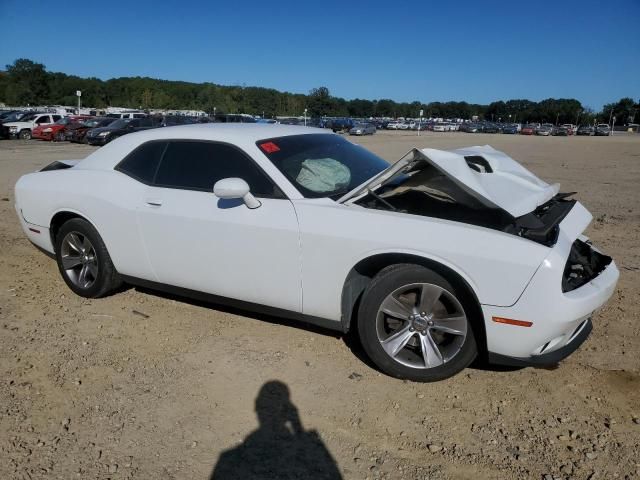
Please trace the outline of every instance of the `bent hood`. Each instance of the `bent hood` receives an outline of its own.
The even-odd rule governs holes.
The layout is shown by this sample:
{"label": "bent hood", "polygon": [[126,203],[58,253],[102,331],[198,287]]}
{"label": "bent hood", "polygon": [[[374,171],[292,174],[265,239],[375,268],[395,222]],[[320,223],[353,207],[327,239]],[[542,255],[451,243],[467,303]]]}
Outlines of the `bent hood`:
{"label": "bent hood", "polygon": [[412,150],[399,161],[337,200],[341,203],[354,202],[372,190],[376,190],[398,174],[413,172],[428,164],[433,166],[488,208],[500,208],[516,218],[531,212],[554,197],[559,192],[560,184],[547,184],[506,154],[486,145],[447,151],[432,149]]}

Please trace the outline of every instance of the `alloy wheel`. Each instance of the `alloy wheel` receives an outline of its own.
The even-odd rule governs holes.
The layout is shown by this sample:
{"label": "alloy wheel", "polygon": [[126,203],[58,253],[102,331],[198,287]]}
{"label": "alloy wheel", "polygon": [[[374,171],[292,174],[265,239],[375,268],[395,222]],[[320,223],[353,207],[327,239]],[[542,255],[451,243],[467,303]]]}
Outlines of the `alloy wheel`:
{"label": "alloy wheel", "polygon": [[378,339],[385,353],[395,361],[412,368],[425,369],[438,367],[453,359],[461,350],[467,335],[468,321],[462,306],[455,296],[440,286],[428,283],[413,283],[399,288],[390,293],[381,304],[378,310],[376,321],[376,327]]}
{"label": "alloy wheel", "polygon": [[61,259],[63,268],[70,281],[77,287],[85,289],[89,288],[96,282],[98,275],[98,259],[94,248],[87,236],[79,232],[71,231],[64,238],[61,245]]}

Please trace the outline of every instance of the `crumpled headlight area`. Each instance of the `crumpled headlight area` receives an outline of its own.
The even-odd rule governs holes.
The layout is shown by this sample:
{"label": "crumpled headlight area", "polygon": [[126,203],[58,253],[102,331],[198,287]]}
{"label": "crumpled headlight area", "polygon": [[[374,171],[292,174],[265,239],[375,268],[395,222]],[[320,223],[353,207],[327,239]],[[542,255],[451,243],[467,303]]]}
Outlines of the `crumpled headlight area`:
{"label": "crumpled headlight area", "polygon": [[576,289],[584,285],[596,277],[612,262],[612,258],[597,251],[587,243],[577,239],[572,246],[569,257],[565,266],[562,282],[562,291],[565,293]]}

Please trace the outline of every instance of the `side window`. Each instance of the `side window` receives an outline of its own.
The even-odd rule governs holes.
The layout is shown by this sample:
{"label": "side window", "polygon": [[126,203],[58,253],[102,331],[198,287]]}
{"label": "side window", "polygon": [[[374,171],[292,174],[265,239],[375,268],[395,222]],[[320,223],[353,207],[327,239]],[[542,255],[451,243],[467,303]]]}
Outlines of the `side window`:
{"label": "side window", "polygon": [[62,118],[61,115],[53,115],[53,122],[55,122],[61,119],[59,118]]}
{"label": "side window", "polygon": [[35,123],[38,124],[42,124],[51,123],[50,118],[48,115],[44,115],[37,118]]}
{"label": "side window", "polygon": [[141,145],[124,158],[115,168],[117,170],[137,180],[147,184],[152,184],[163,153],[166,147],[166,142],[158,141],[160,142],[149,142]]}
{"label": "side window", "polygon": [[206,191],[211,192],[215,183],[219,180],[231,177],[243,178],[249,185],[252,193],[258,197],[269,198],[285,198],[279,188],[243,153],[230,145],[195,141],[171,141],[167,147],[157,174],[155,182],[157,186]]}

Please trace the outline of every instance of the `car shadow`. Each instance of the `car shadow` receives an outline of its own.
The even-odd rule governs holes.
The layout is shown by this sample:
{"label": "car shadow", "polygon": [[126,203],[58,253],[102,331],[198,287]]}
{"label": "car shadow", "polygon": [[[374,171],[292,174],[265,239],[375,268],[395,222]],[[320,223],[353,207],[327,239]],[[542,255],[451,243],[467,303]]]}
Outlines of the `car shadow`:
{"label": "car shadow", "polygon": [[338,480],[343,479],[337,464],[316,430],[304,430],[296,406],[292,403],[288,386],[281,381],[269,381],[262,386],[255,401],[255,409],[260,426],[248,435],[240,445],[222,452],[208,480],[265,479],[307,479]]}
{"label": "car shadow", "polygon": [[194,299],[189,297],[173,293],[166,292],[142,286],[125,284],[122,288],[127,289],[131,288],[144,294],[176,301],[208,309],[241,316],[278,325],[297,328],[314,333],[330,336],[334,338],[339,338],[344,335],[340,331],[334,330],[299,320],[291,319],[268,314],[205,300]]}

